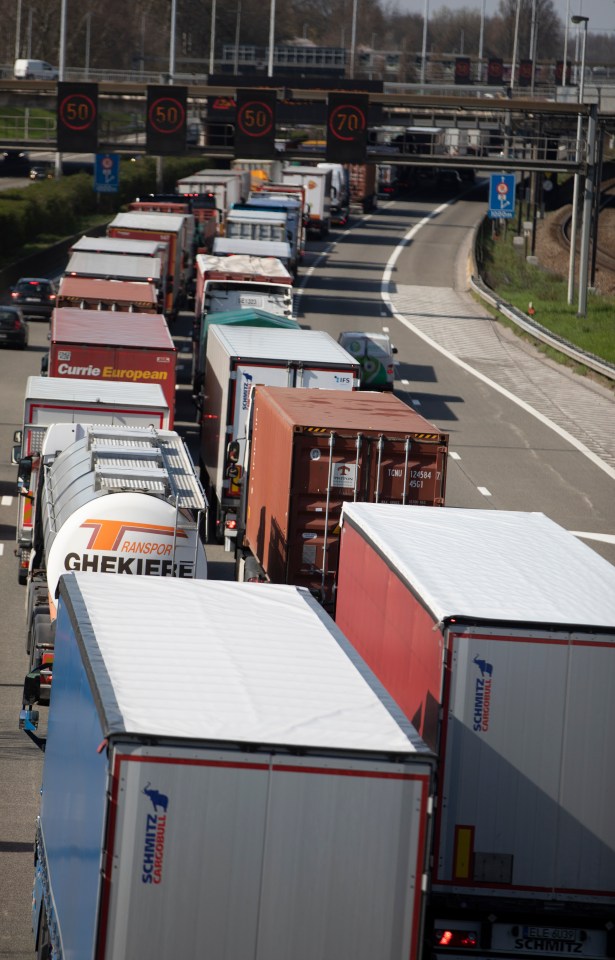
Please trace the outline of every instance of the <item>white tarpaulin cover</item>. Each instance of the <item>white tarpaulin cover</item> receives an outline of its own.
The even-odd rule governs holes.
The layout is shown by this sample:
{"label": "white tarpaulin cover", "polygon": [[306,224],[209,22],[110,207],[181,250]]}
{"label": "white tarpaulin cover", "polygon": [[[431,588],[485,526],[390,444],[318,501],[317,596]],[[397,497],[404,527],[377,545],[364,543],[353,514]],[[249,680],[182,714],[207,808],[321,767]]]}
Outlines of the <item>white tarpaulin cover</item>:
{"label": "white tarpaulin cover", "polygon": [[540,513],[534,513],[380,504],[354,503],[343,506],[342,520],[358,530],[389,561],[439,621],[449,617],[605,627],[615,626],[615,567],[563,528]]}
{"label": "white tarpaulin cover", "polygon": [[425,753],[427,748],[319,604],[306,591],[289,586],[218,581],[186,581],[158,578],[106,577],[94,574],[70,574],[62,579],[57,643],[68,642],[62,607],[67,609],[85,661],[89,663],[97,697],[104,712],[105,734],[124,733],[205,740],[347,750]]}

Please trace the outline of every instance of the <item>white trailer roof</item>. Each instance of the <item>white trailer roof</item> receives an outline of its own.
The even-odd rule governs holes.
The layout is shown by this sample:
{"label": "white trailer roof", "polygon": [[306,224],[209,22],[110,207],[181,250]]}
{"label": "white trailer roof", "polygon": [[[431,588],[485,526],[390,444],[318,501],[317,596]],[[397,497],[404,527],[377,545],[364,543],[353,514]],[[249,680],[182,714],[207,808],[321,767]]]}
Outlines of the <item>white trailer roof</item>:
{"label": "white trailer roof", "polygon": [[453,617],[481,620],[605,627],[615,627],[615,567],[572,534],[540,513],[534,513],[358,503],[344,504],[341,520],[362,531],[365,537],[419,597],[439,622]]}
{"label": "white trailer roof", "polygon": [[182,230],[184,222],[189,215],[182,214],[159,213],[140,211],[118,213],[108,227],[127,228],[178,233]]}
{"label": "white trailer roof", "polygon": [[160,384],[133,383],[121,381],[110,381],[31,376],[27,380],[25,396],[27,400],[35,401],[88,402],[105,404],[114,403],[130,406],[147,406],[169,408]]}
{"label": "white trailer roof", "polygon": [[317,363],[342,364],[346,367],[358,368],[358,361],[345,350],[325,331],[246,327],[228,327],[224,325],[212,324],[208,331],[208,337],[219,339],[231,356],[239,357],[246,362],[257,359],[302,362],[307,365]]}
{"label": "white trailer roof", "polygon": [[118,237],[97,237],[83,236],[71,246],[71,252],[121,253],[123,255],[158,256],[161,245],[167,242],[162,240],[146,240]]}
{"label": "white trailer roof", "polygon": [[281,223],[285,224],[287,220],[287,215],[285,210],[261,210],[259,206],[256,204],[247,209],[243,207],[239,209],[232,207],[227,216],[227,222],[243,222]]}
{"label": "white trailer roof", "polygon": [[215,256],[243,255],[256,256],[270,256],[281,260],[290,258],[290,246],[287,242],[266,240],[256,240],[248,238],[232,237],[216,237],[214,241],[213,252]]}
{"label": "white trailer roof", "polygon": [[232,258],[202,254],[198,254],[196,260],[197,266],[204,272],[215,272],[244,274],[254,274],[262,276],[287,279],[289,283],[293,283],[289,272],[277,258],[271,257],[256,257],[244,255],[236,256]]}
{"label": "white trailer roof", "polygon": [[306,590],[280,585],[255,585],[223,581],[185,581],[175,578],[106,577],[93,574],[72,574],[62,579],[61,596],[68,609],[92,677],[106,735],[123,733],[237,743],[270,744],[302,748],[410,753],[428,753],[424,744],[333,622]]}
{"label": "white trailer roof", "polygon": [[157,258],[129,255],[125,254],[103,253],[92,251],[73,252],[66,267],[65,273],[88,277],[142,281],[152,281],[159,282],[161,278],[161,260]]}

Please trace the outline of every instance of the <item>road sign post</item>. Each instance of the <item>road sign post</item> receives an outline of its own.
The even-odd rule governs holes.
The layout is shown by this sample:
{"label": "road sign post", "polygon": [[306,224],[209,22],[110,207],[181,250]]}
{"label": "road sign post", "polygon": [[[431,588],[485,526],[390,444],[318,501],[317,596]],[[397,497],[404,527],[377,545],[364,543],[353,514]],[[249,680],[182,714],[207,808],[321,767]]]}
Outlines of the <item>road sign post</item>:
{"label": "road sign post", "polygon": [[328,98],[328,110],[326,152],[326,161],[338,163],[364,163],[366,158],[367,142],[367,134],[368,96],[363,94],[329,93]]}
{"label": "road sign post", "polygon": [[516,179],[514,174],[491,174],[490,179],[489,204],[488,215],[490,219],[513,219],[515,212],[515,193]]}
{"label": "road sign post", "polygon": [[57,148],[59,152],[95,153],[98,145],[98,85],[94,83],[69,83],[59,82],[58,86],[57,107]]}
{"label": "road sign post", "polygon": [[119,186],[119,155],[106,153],[96,155],[95,162],[94,191],[98,193],[113,193],[118,192]]}
{"label": "road sign post", "polygon": [[237,91],[236,114],[234,136],[234,153],[236,158],[257,159],[272,159],[275,155],[276,114],[277,94],[276,90],[258,89],[242,89]]}
{"label": "road sign post", "polygon": [[147,86],[146,143],[147,153],[159,156],[179,155],[185,153],[187,129],[187,88],[176,86]]}

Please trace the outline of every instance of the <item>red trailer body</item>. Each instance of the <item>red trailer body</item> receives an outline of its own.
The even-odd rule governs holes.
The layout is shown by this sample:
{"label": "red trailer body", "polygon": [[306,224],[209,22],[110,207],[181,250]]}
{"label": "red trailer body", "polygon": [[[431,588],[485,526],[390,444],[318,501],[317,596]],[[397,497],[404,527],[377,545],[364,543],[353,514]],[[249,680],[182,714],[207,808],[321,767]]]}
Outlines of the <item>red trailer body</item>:
{"label": "red trailer body", "polygon": [[118,214],[107,228],[107,235],[111,237],[121,237],[133,239],[166,241],[169,248],[167,279],[167,286],[164,309],[168,316],[175,317],[185,295],[186,285],[192,278],[192,243],[194,235],[194,218],[189,214],[158,213],[141,210]]}
{"label": "red trailer body", "polygon": [[375,163],[364,163],[362,164],[345,164],[348,174],[350,203],[361,207],[363,212],[367,212],[375,207],[377,192],[377,172]]}
{"label": "red trailer body", "polygon": [[448,437],[394,396],[369,392],[360,393],[335,390],[298,390],[290,388],[256,386],[254,392],[243,546],[257,559],[269,581],[307,587],[325,603],[332,603],[337,572],[340,518],[343,502],[359,501],[444,506]]}
{"label": "red trailer body", "polygon": [[56,301],[59,308],[73,308],[82,310],[101,311],[99,310],[126,312],[158,313],[158,297],[155,284],[147,282],[103,279],[68,275],[64,275],[60,282]]}
{"label": "red trailer body", "polygon": [[53,310],[50,335],[49,376],[102,380],[113,380],[160,384],[170,411],[170,428],[172,428],[175,403],[176,369],[176,349],[163,316],[159,314],[133,314],[127,323],[124,313],[106,312],[102,315],[97,311],[66,308]]}

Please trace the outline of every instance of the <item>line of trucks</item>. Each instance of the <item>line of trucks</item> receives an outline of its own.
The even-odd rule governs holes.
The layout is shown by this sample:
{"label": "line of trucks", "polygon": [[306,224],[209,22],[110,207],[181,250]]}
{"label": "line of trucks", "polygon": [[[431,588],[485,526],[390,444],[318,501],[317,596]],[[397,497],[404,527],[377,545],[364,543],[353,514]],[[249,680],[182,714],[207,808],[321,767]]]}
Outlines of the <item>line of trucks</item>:
{"label": "line of trucks", "polygon": [[[59,362],[86,371],[105,362],[76,355],[59,334],[89,320],[94,330],[118,321],[108,348],[117,351],[135,320],[142,334],[165,313],[60,303],[52,324],[49,376],[30,378],[14,454],[19,480],[18,548],[20,579],[26,581],[26,674],[20,726],[45,752],[40,812],[36,829],[32,925],[37,956],[58,960],[149,957],[196,951],[228,960],[345,957],[386,960],[500,960],[565,954],[600,960],[615,955],[615,821],[608,800],[614,793],[615,573],[607,562],[543,515],[445,507],[448,436],[392,394],[360,390],[359,363],[326,333],[300,328],[292,313],[293,271],[279,257],[200,250],[193,231],[183,291],[194,283],[193,388],[199,424],[198,468],[173,427],[174,399],[164,380],[58,373]],[[229,239],[214,175],[189,183],[222,239]],[[206,544],[217,541],[234,555],[236,582],[208,581]],[[180,200],[145,198],[133,217],[194,217],[182,185]],[[244,204],[255,184],[283,195],[284,187],[240,161]],[[128,258],[149,238],[124,236],[125,254],[108,246],[101,237],[99,254]],[[156,304],[169,292],[169,245],[165,254]],[[112,368],[137,370],[118,355]]]}

